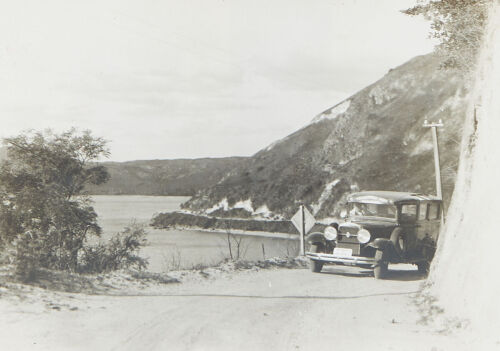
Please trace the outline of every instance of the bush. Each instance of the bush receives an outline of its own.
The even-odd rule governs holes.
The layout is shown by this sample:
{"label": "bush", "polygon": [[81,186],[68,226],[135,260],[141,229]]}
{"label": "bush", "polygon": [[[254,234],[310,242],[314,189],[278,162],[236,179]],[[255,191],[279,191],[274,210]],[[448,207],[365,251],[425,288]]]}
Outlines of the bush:
{"label": "bush", "polygon": [[32,280],[38,268],[43,268],[74,271],[80,266],[78,261],[87,238],[92,235],[100,236],[101,231],[91,200],[85,193],[85,186],[102,184],[110,178],[105,168],[93,162],[109,155],[105,139],[93,137],[89,131],[79,133],[75,129],[59,134],[49,132],[27,132],[15,137],[4,139],[8,156],[0,165],[0,250],[6,251],[13,247],[12,259],[16,267],[17,275],[23,280]]}
{"label": "bush", "polygon": [[88,273],[99,273],[112,271],[120,269],[131,268],[139,270],[146,268],[149,262],[138,255],[139,249],[147,243],[146,237],[146,232],[144,226],[133,223],[129,226],[124,228],[122,232],[116,234],[105,244],[101,243],[94,245],[84,246],[81,261],[80,271]]}

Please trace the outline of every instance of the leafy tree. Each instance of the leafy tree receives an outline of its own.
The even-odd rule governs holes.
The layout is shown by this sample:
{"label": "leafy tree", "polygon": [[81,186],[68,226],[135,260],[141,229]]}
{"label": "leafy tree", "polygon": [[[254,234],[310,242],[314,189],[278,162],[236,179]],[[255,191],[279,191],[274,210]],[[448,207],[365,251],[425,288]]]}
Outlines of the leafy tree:
{"label": "leafy tree", "polygon": [[442,67],[456,69],[466,72],[470,72],[474,68],[481,43],[484,34],[484,30],[488,15],[488,9],[493,0],[417,0],[417,5],[402,12],[409,15],[422,15],[426,19],[431,21],[431,37],[438,39],[439,43],[436,48],[438,53],[442,54],[444,58]]}
{"label": "leafy tree", "polygon": [[89,131],[79,132],[73,129],[58,135],[50,131],[40,132],[30,131],[11,138],[4,139],[4,143],[7,147],[8,158],[0,165],[0,249],[12,251],[19,275],[29,279],[38,266],[75,271],[78,265],[78,258],[85,241],[89,235],[100,235],[101,229],[97,222],[97,216],[88,197],[84,194],[85,185],[105,183],[110,177],[105,168],[94,163],[101,156],[107,157],[109,152],[104,139],[92,136]]}

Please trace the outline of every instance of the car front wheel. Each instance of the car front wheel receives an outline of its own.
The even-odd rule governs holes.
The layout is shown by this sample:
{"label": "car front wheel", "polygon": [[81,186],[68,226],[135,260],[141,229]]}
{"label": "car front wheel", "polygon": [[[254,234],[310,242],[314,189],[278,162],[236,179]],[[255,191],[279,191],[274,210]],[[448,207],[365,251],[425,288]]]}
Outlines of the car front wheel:
{"label": "car front wheel", "polygon": [[387,276],[388,268],[388,263],[384,256],[385,256],[383,251],[379,250],[378,249],[375,255],[375,259],[377,260],[377,264],[374,268],[374,275],[375,279],[383,279]]}
{"label": "car front wheel", "polygon": [[[317,273],[321,272],[323,266],[323,262],[315,260],[310,260],[310,268],[312,272]],[[322,246],[321,246],[317,244],[312,244],[310,248],[310,252],[314,253],[318,253],[321,252]]]}

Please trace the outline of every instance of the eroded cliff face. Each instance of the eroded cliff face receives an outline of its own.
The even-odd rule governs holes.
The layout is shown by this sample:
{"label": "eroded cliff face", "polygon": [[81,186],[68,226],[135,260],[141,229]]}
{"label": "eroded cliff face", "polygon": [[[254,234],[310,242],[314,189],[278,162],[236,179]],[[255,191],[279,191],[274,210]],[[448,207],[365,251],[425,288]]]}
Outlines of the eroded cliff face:
{"label": "eroded cliff face", "polygon": [[462,80],[451,72],[438,69],[441,61],[434,54],[417,57],[390,71],[380,80],[340,103],[318,115],[305,127],[265,148],[233,169],[214,186],[203,189],[184,205],[188,209],[208,213],[214,211],[244,208],[251,213],[270,217],[283,216],[288,217],[295,211],[299,202],[308,204],[319,218],[334,216],[339,212],[349,192],[359,190],[390,190],[435,193],[432,142],[429,130],[422,127],[424,120],[436,121],[442,119],[446,127],[440,131],[440,144],[442,155],[443,191],[446,200],[452,195],[456,172],[461,132],[465,111],[466,92]]}
{"label": "eroded cliff face", "polygon": [[444,327],[469,325],[469,341],[475,346],[468,346],[467,349],[497,349],[500,344],[498,336],[500,308],[498,300],[500,289],[500,277],[496,271],[500,241],[498,217],[500,213],[500,191],[498,187],[498,181],[500,177],[500,142],[499,138],[500,124],[500,16],[500,6],[497,2],[491,9],[489,25],[477,72],[476,81],[469,104],[464,130],[459,172],[456,185],[445,228],[440,237],[436,256],[432,265],[426,291],[433,297],[444,312],[438,315],[437,321]]}

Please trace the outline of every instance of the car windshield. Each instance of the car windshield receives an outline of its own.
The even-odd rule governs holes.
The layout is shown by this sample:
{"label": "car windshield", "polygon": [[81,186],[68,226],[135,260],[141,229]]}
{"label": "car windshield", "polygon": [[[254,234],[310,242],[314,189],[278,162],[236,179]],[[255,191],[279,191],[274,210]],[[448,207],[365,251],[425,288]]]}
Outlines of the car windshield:
{"label": "car windshield", "polygon": [[381,204],[363,203],[349,203],[349,215],[354,217],[358,216],[369,217],[371,216],[376,217],[381,217],[395,219],[396,217],[396,207],[392,205]]}

